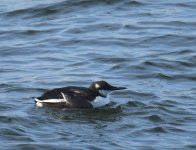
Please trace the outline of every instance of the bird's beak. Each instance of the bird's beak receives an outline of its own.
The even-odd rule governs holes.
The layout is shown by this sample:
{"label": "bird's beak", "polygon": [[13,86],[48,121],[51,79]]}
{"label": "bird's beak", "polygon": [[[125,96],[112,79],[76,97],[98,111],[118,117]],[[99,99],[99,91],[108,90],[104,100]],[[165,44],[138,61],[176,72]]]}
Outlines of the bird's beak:
{"label": "bird's beak", "polygon": [[111,90],[114,90],[112,91],[116,90],[120,90],[127,89],[126,87],[119,87],[111,86]]}

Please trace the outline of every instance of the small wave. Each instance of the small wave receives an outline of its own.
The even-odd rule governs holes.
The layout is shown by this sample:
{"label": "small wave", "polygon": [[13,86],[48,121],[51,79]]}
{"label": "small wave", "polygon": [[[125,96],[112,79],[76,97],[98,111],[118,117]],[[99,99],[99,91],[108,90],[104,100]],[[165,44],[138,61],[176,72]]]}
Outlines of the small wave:
{"label": "small wave", "polygon": [[145,132],[160,133],[167,133],[167,131],[162,127],[158,126],[156,127],[151,128],[147,129],[144,129]]}
{"label": "small wave", "polygon": [[172,74],[156,73],[149,73],[147,74],[139,75],[135,75],[136,78],[141,79],[148,79],[152,78],[156,79],[156,78],[160,79],[169,80],[191,80],[195,81],[196,79],[196,75],[194,73],[190,74],[192,73],[188,74],[184,73],[185,74]]}
{"label": "small wave", "polygon": [[122,107],[120,106],[113,107],[107,106],[104,107],[91,109],[70,109],[72,108],[65,109],[49,108],[45,108],[45,109],[51,117],[53,117],[57,119],[66,120],[70,120],[75,121],[73,120],[79,121],[77,120],[83,121],[96,120],[100,120],[104,121],[105,120],[110,121],[114,121],[119,119],[122,112]]}
{"label": "small wave", "polygon": [[[185,69],[185,67],[195,67],[196,65],[193,61],[187,60],[171,60],[161,59],[158,59],[154,60],[148,60],[143,62],[143,64],[140,64],[147,67],[153,67],[158,68],[162,70],[164,69],[169,70],[181,70],[182,68]],[[190,59],[191,59],[190,55],[189,58]]]}
{"label": "small wave", "polygon": [[113,63],[111,64],[115,63],[113,64],[118,63],[127,62],[130,60],[127,58],[122,58],[118,57],[120,58],[116,58],[112,57],[114,58],[110,57],[106,58],[107,57],[98,57],[100,58],[95,58],[95,61],[103,63]]}
{"label": "small wave", "polygon": [[182,132],[186,132],[187,131],[178,127],[176,127],[168,126],[167,129],[168,132],[174,133],[178,133],[178,134]]}
{"label": "small wave", "polygon": [[133,0],[129,0],[125,2],[122,4],[128,6],[126,5],[130,6],[136,5],[140,5],[144,4],[140,1]]}
{"label": "small wave", "polygon": [[177,3],[176,6],[184,7],[189,8],[195,9],[196,5],[196,4],[193,0],[193,2],[189,1],[191,2],[188,1],[186,2],[181,3],[183,2],[179,3]]}
{"label": "small wave", "polygon": [[36,92],[34,91],[42,92],[46,90],[47,89],[39,88],[35,88],[25,87],[14,85],[10,86],[4,87],[2,89],[0,86],[0,90],[3,90],[5,92],[14,92],[12,91],[17,92]]}
{"label": "small wave", "polygon": [[184,55],[182,56],[186,55],[190,55],[189,56],[194,54],[194,50],[188,49],[181,49],[179,50],[166,52],[159,54],[159,56],[163,56],[172,55],[177,56],[175,55],[179,56]]}
{"label": "small wave", "polygon": [[126,105],[130,107],[140,107],[143,106],[141,107],[146,106],[144,103],[137,101],[129,101]]}
{"label": "small wave", "polygon": [[12,36],[19,36],[23,37],[21,36],[28,38],[31,36],[41,35],[42,36],[45,34],[49,34],[56,31],[55,29],[37,29],[31,28],[33,29],[28,28],[24,28],[20,29],[21,28],[14,29],[10,29],[10,28],[3,31],[0,31],[0,35],[1,34]]}
{"label": "small wave", "polygon": [[170,62],[170,65],[168,61],[163,61],[157,60],[159,61],[147,61],[143,62],[143,65],[146,66],[151,66],[161,68],[172,69],[177,68],[172,64]]}
{"label": "small wave", "polygon": [[157,122],[163,122],[163,120],[160,115],[151,115],[145,118],[149,119],[150,121]]}
{"label": "small wave", "polygon": [[142,29],[144,28],[136,25],[129,24],[125,24],[124,26],[123,24],[123,29],[131,31],[132,30],[137,30]]}
{"label": "small wave", "polygon": [[195,81],[196,79],[196,74],[194,73],[188,73],[190,74],[186,73],[188,74],[185,73],[183,74],[177,74],[170,76],[173,78],[171,79],[178,80],[191,80]]}
{"label": "small wave", "polygon": [[158,102],[154,102],[153,104],[159,107],[173,108],[176,107],[177,103],[175,101],[169,100],[165,100]]}
{"label": "small wave", "polygon": [[164,127],[160,126],[154,126],[156,127],[152,127],[138,130],[133,132],[134,134],[145,133],[167,133],[166,129]]}
{"label": "small wave", "polygon": [[34,17],[39,16],[44,16],[54,14],[58,12],[58,9],[54,9],[50,7],[39,7],[35,6],[37,7],[27,8],[21,9],[8,12],[6,15],[8,17],[14,17],[20,15],[30,15],[30,14],[34,16]]}
{"label": "small wave", "polygon": [[117,30],[121,29],[122,25],[118,23],[97,23],[95,24],[90,24],[79,28],[77,27],[73,27],[69,29],[66,30],[66,33],[75,34],[82,33],[97,32],[98,29],[100,32],[104,32],[119,31]]}
{"label": "small wave", "polygon": [[179,46],[179,44],[184,46],[192,44],[193,46],[194,42],[195,44],[196,38],[190,35],[184,35],[170,34],[167,34],[159,36],[145,38],[142,42],[142,43],[151,44],[155,44],[159,43],[162,44],[164,43],[170,46]]}
{"label": "small wave", "polygon": [[[159,99],[159,97],[154,93],[141,92],[135,91],[128,90],[124,91],[120,91],[122,92],[119,91],[118,93],[114,93],[111,95],[115,95],[118,96],[116,95],[120,93],[119,92],[125,97],[123,98],[135,99],[137,100],[152,99],[150,100],[155,99]],[[130,101],[130,103],[135,102],[136,104],[137,106],[137,104],[141,105],[145,105],[140,102],[134,101]]]}
{"label": "small wave", "polygon": [[1,129],[1,130],[0,132],[3,139],[11,139],[15,141],[21,141],[19,142],[23,141],[28,142],[33,142],[34,140],[27,135],[26,134],[24,130],[18,127],[13,127],[15,128],[10,129],[12,128],[9,129],[5,128]]}
{"label": "small wave", "polygon": [[38,5],[26,8],[20,9],[15,10],[7,12],[6,15],[9,17],[14,17],[18,15],[27,15],[32,14],[33,16],[31,17],[37,17],[51,15],[56,14],[61,12],[64,13],[68,13],[75,12],[80,10],[85,9],[88,7],[100,5],[114,5],[115,3],[119,3],[119,1],[115,0],[93,0],[95,1],[87,0],[80,0],[76,1],[68,0],[64,0],[64,1],[48,4],[44,4],[40,6]]}
{"label": "small wave", "polygon": [[15,34],[18,33],[22,35],[32,35],[43,34],[52,32],[52,29],[46,30],[40,30],[32,29],[28,29],[26,30],[18,31],[14,31]]}
{"label": "small wave", "polygon": [[169,21],[155,21],[157,22],[153,21],[142,21],[139,23],[143,24],[147,24],[153,26],[151,25],[156,25],[162,27],[164,25],[168,26],[169,27],[175,26],[176,27],[184,27],[182,28],[187,27],[194,27],[196,24],[196,22],[194,21],[188,21],[184,20],[182,21],[176,20],[173,20]]}
{"label": "small wave", "polygon": [[186,144],[185,149],[194,149],[192,150],[196,149],[196,144],[189,144],[191,145],[187,145]]}
{"label": "small wave", "polygon": [[[12,123],[12,122],[14,118],[2,115],[0,117],[0,121],[3,123]],[[2,107],[1,105],[0,109],[1,111],[1,107]],[[4,108],[3,110],[5,110]],[[4,107],[5,107],[5,106],[4,105]]]}
{"label": "small wave", "polygon": [[144,3],[140,1],[141,2],[133,0],[132,0],[129,0],[122,2],[117,6],[116,7],[117,10],[121,10],[130,9],[132,7],[137,7],[135,6],[139,7],[137,6],[142,6]]}

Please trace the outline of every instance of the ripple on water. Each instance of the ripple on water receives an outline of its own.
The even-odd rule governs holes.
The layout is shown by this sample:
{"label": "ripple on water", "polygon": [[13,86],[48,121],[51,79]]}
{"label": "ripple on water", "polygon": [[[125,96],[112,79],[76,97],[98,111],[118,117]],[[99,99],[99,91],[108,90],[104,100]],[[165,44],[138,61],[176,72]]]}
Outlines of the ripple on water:
{"label": "ripple on water", "polygon": [[86,109],[82,110],[74,109],[65,109],[61,110],[57,109],[50,109],[52,108],[47,109],[47,111],[48,115],[57,119],[60,119],[66,121],[74,121],[72,120],[88,122],[89,120],[94,121],[92,120],[109,121],[114,121],[120,119],[120,116],[122,112],[122,110],[121,106],[116,106],[118,107],[111,108],[107,106],[102,107],[104,108]]}
{"label": "ripple on water", "polygon": [[126,105],[126,106],[131,107],[144,107],[146,105],[144,103],[137,101],[129,101]]}
{"label": "ripple on water", "polygon": [[[38,17],[50,15],[54,15],[58,13],[66,13],[66,14],[75,12],[79,12],[84,9],[86,9],[90,7],[95,7],[107,5],[115,5],[115,4],[120,2],[115,0],[110,1],[106,0],[96,0],[92,2],[93,1],[84,0],[76,1],[78,2],[67,0],[69,1],[64,1],[53,3],[38,5],[31,7],[24,8],[20,9],[13,10],[5,13],[9,17],[15,17],[19,15],[30,14],[34,15],[32,16],[34,17]],[[122,3],[125,7],[128,3],[128,5],[137,5],[142,3],[134,1],[129,1],[127,4],[123,3]]]}
{"label": "ripple on water", "polygon": [[143,130],[145,132],[159,133],[167,133],[167,131],[162,127],[159,126],[155,127]]}
{"label": "ripple on water", "polygon": [[157,115],[154,114],[147,117],[147,119],[151,120],[149,121],[158,122],[163,122],[163,120],[160,116],[160,115],[155,114]]}
{"label": "ripple on water", "polygon": [[15,128],[11,129],[3,128],[5,129],[1,129],[1,132],[0,130],[3,139],[6,140],[22,141],[27,142],[33,142],[33,140],[27,135],[25,135],[25,131],[20,128]]}

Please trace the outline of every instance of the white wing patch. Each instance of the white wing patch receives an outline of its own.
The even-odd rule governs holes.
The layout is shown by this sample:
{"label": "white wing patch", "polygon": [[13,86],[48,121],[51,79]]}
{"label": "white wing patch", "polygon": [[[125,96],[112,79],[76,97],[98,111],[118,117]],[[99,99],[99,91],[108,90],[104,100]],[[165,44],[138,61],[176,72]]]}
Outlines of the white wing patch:
{"label": "white wing patch", "polygon": [[74,92],[76,93],[80,93],[80,91],[75,90]]}
{"label": "white wing patch", "polygon": [[64,101],[67,101],[65,96],[62,91],[61,93]]}

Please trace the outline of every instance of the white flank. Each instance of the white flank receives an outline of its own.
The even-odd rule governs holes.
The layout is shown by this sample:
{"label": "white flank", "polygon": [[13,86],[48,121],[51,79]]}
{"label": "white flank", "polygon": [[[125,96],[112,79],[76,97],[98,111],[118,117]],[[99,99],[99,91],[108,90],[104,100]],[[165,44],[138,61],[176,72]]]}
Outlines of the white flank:
{"label": "white flank", "polygon": [[101,107],[109,103],[111,101],[109,99],[102,97],[99,96],[97,97],[96,98],[94,101],[90,102],[93,106],[93,108]]}
{"label": "white flank", "polygon": [[43,107],[44,103],[51,103],[49,104],[55,103],[53,104],[64,102],[66,101],[63,99],[54,99],[40,100],[35,98],[36,106],[39,107]]}
{"label": "white flank", "polygon": [[36,98],[35,97],[36,106],[39,107],[43,107],[43,105],[41,101]]}
{"label": "white flank", "polygon": [[52,99],[40,100],[36,98],[35,97],[36,106],[39,107],[43,107],[43,104],[46,103],[51,103],[49,104],[55,103],[53,104],[65,102],[68,103],[68,102],[65,95],[61,92],[61,93],[63,97],[63,99]]}

